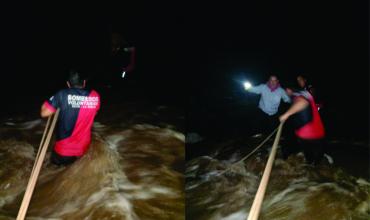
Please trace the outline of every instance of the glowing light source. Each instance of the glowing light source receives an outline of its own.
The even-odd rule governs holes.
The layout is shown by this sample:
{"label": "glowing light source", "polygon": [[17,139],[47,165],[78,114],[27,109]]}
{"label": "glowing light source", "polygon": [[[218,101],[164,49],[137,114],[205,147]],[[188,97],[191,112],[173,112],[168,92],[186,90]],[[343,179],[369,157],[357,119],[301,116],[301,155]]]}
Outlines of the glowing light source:
{"label": "glowing light source", "polygon": [[122,78],[124,78],[126,73],[126,71],[123,71],[122,74]]}
{"label": "glowing light source", "polygon": [[247,90],[251,88],[252,88],[252,84],[248,81],[244,82],[244,88]]}

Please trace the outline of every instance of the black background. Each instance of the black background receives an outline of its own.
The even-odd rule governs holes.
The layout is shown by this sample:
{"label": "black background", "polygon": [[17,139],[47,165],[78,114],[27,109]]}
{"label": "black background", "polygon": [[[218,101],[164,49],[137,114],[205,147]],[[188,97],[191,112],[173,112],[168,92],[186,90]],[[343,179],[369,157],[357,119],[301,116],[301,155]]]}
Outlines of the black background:
{"label": "black background", "polygon": [[349,130],[353,133],[368,135],[369,115],[369,34],[369,9],[367,1],[324,2],[304,1],[288,2],[274,1],[276,2],[257,1],[240,4],[228,3],[153,3],[128,2],[119,4],[43,4],[29,3],[4,5],[1,20],[2,93],[4,97],[4,111],[14,111],[38,104],[64,86],[65,75],[70,68],[78,66],[88,75],[92,85],[97,85],[101,76],[105,73],[104,64],[109,58],[110,33],[119,32],[133,45],[137,47],[137,67],[132,76],[134,84],[126,84],[126,97],[139,93],[141,98],[153,101],[168,102],[185,109],[188,130],[206,129],[207,113],[214,112],[219,120],[224,119],[222,111],[232,111],[224,101],[227,97],[234,102],[248,102],[248,97],[243,93],[240,82],[244,79],[249,79],[257,84],[264,82],[269,74],[278,74],[282,84],[294,83],[297,73],[305,73],[324,96],[331,118],[342,130],[337,132],[342,134]]}

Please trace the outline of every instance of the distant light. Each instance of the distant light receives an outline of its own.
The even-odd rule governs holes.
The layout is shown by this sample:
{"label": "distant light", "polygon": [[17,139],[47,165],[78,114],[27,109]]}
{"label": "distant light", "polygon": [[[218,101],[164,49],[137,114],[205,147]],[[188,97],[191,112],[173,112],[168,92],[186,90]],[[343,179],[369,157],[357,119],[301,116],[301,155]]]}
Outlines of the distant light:
{"label": "distant light", "polygon": [[124,78],[126,73],[126,71],[123,71],[122,76],[122,78]]}
{"label": "distant light", "polygon": [[244,82],[244,88],[247,90],[251,88],[252,86],[253,85],[249,82],[248,81]]}

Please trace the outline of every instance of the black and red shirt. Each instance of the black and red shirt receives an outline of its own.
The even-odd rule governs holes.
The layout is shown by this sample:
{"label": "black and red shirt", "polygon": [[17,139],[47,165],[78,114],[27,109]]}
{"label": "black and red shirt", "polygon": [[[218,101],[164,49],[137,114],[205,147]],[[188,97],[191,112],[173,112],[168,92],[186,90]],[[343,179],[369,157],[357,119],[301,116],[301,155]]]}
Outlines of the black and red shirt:
{"label": "black and red shirt", "polygon": [[54,150],[59,154],[63,156],[82,156],[87,150],[91,141],[91,130],[95,116],[100,107],[100,96],[96,91],[92,90],[91,91],[78,88],[67,88],[69,89],[64,89],[58,92],[48,100],[44,102],[45,106],[51,111],[55,112],[57,108],[60,108],[59,116],[56,127],[56,143]]}
{"label": "black and red shirt", "polygon": [[310,103],[306,108],[292,116],[293,120],[295,123],[295,133],[299,138],[308,140],[319,139],[324,138],[325,134],[324,127],[313,97],[308,91],[303,91],[294,94],[295,99],[296,98],[300,97],[305,99]]}

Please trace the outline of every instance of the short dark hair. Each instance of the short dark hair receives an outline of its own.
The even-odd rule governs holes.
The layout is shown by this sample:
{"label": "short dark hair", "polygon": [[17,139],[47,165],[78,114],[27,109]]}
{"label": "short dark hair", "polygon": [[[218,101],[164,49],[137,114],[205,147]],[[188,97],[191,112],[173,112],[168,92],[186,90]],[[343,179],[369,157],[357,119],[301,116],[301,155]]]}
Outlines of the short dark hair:
{"label": "short dark hair", "polygon": [[279,79],[277,75],[275,74],[270,74],[268,78],[269,79],[272,77],[274,77],[278,79]]}
{"label": "short dark hair", "polygon": [[76,70],[72,69],[74,70],[70,70],[69,74],[68,81],[71,87],[79,87],[83,86],[83,83],[84,79],[82,77],[81,73]]}
{"label": "short dark hair", "polygon": [[299,74],[298,73],[297,78],[300,77],[304,78],[303,79],[307,80],[307,76],[304,74]]}

